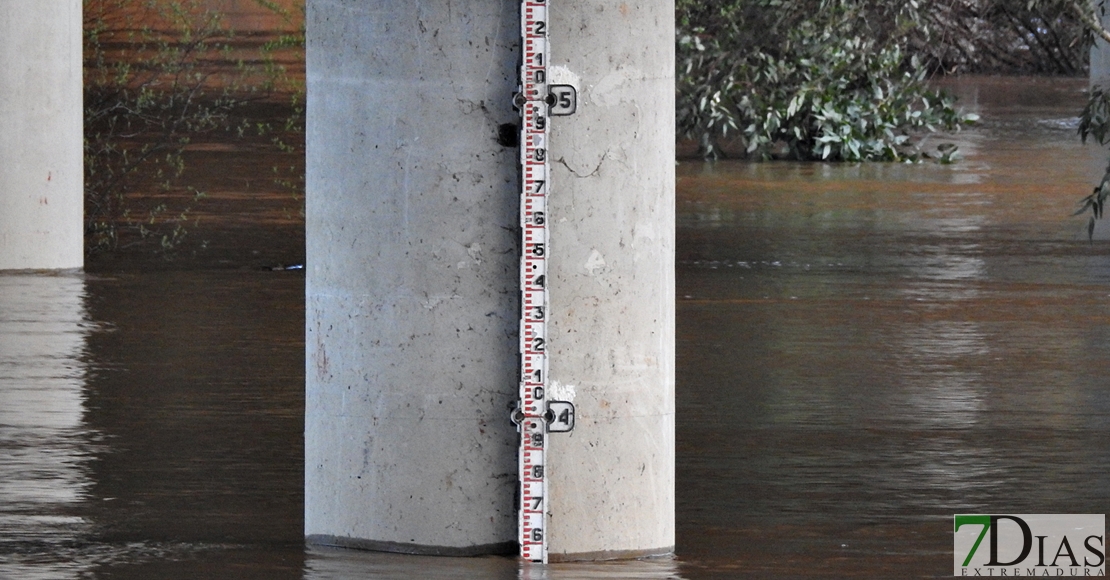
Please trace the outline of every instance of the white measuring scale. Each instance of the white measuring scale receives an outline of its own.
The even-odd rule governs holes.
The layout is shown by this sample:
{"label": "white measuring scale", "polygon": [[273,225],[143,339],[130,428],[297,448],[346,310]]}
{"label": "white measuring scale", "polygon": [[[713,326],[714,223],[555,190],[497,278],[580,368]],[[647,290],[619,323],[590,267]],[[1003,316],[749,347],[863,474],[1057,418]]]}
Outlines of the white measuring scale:
{"label": "white measuring scale", "polygon": [[521,368],[518,406],[512,416],[520,431],[519,464],[519,499],[518,536],[521,558],[535,562],[547,563],[548,476],[546,456],[547,434],[570,431],[574,424],[574,408],[570,402],[548,401],[548,285],[549,221],[547,203],[551,191],[548,143],[550,116],[570,115],[576,110],[576,90],[570,85],[549,85],[548,0],[524,0],[521,5],[522,58],[520,72],[520,90],[513,100],[522,117],[520,134],[521,194],[520,222],[522,233],[520,272],[521,298],[520,346]]}

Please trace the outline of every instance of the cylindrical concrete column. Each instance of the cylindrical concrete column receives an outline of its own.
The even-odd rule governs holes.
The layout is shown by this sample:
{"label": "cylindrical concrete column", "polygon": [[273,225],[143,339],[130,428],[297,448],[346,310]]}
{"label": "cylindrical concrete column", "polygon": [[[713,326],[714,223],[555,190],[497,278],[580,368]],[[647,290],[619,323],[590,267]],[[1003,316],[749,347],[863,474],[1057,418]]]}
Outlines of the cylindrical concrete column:
{"label": "cylindrical concrete column", "polygon": [[82,5],[81,0],[1,0],[0,5],[0,269],[78,269],[83,267],[83,224]]}
{"label": "cylindrical concrete column", "polygon": [[[1089,70],[1089,83],[1092,88],[1098,86],[1106,90],[1110,90],[1110,45],[1098,35],[1096,35],[1090,51]],[[1110,14],[1101,14],[1101,22],[1104,27],[1110,28]]]}
{"label": "cylindrical concrete column", "polygon": [[454,554],[514,551],[515,430],[509,420],[509,404],[516,398],[518,233],[516,149],[497,143],[499,124],[516,122],[511,103],[518,49],[517,5],[510,1],[486,0],[461,5],[380,0],[309,0],[307,16],[307,259],[306,536],[313,542],[400,551]]}
{"label": "cylindrical concrete column", "polygon": [[[519,121],[511,106],[519,56],[519,2],[488,0],[465,4],[391,2],[387,0],[308,0],[306,517],[309,542],[426,553],[465,554],[516,550],[516,434],[507,417],[518,392],[519,268],[519,150],[498,144],[499,125]],[[552,559],[652,554],[669,550],[674,544],[673,269],[673,3],[656,1],[644,6],[561,0],[550,12],[554,81],[578,85],[581,97],[577,115],[553,119],[549,330],[551,387],[579,409],[575,431],[548,437],[551,492],[548,541]]]}
{"label": "cylindrical concrete column", "polygon": [[674,121],[674,1],[620,2],[561,0],[550,5],[552,82],[574,84],[579,92],[578,110],[573,116],[553,118],[549,149],[553,159],[549,208],[551,222],[548,277],[550,286],[549,370],[554,395],[573,400],[578,414],[574,432],[549,436],[547,461],[550,472],[549,556],[551,560],[631,556],[670,552],[674,545]]}

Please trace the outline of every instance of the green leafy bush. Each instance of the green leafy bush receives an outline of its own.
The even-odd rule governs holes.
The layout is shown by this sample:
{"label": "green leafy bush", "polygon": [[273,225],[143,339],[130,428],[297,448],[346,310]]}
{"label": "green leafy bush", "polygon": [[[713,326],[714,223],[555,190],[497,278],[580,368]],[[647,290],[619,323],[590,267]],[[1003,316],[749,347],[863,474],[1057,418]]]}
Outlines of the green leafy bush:
{"label": "green leafy bush", "polygon": [[702,154],[715,157],[722,153],[722,141],[732,138],[743,155],[766,159],[781,157],[808,160],[901,160],[917,158],[910,139],[915,131],[953,130],[975,118],[956,112],[951,98],[927,87],[927,68],[904,48],[917,24],[916,2],[894,4],[851,0],[721,0],[706,2],[678,1],[678,31],[677,42],[677,123],[680,136],[697,140]]}

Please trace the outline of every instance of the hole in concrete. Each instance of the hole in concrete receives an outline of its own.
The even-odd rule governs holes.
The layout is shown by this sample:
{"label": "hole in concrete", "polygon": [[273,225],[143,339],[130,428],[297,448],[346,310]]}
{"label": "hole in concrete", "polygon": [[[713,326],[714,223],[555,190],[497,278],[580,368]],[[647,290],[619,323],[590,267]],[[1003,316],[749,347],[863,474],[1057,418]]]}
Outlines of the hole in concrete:
{"label": "hole in concrete", "polygon": [[507,147],[517,147],[519,144],[519,128],[517,124],[511,123],[500,124],[498,128],[498,135],[497,140],[500,145]]}

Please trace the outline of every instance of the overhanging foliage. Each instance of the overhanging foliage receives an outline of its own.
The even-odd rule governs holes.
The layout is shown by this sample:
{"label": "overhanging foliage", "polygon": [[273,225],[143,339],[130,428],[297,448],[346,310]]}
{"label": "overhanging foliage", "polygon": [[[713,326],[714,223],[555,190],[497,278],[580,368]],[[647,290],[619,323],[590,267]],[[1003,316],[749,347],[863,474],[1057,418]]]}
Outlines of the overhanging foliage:
{"label": "overhanging foliage", "polygon": [[875,0],[680,0],[677,4],[677,120],[680,136],[697,140],[703,155],[716,157],[722,153],[721,142],[731,136],[741,144],[741,154],[759,158],[785,157],[808,160],[900,160],[916,158],[919,153],[912,148],[911,136],[915,131],[953,130],[974,117],[957,113],[951,98],[927,87],[928,67],[908,49],[921,24],[918,2],[888,3]]}

